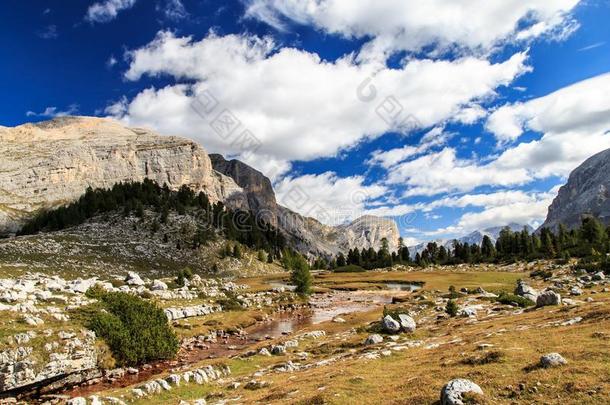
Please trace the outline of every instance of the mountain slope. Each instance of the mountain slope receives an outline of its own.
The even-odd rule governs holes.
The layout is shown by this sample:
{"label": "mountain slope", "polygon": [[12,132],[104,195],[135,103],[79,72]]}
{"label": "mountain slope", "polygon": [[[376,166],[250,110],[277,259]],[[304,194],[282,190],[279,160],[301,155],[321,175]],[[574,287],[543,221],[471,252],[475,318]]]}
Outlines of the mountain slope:
{"label": "mountain slope", "polygon": [[261,173],[244,163],[237,160],[228,161],[220,155],[210,155],[214,170],[232,178],[244,191],[250,210],[276,226],[283,232],[290,244],[303,253],[318,255],[333,256],[341,252],[345,253],[352,248],[362,249],[372,247],[377,250],[381,247],[382,239],[387,238],[391,250],[396,250],[400,235],[396,224],[393,220],[371,216],[362,216],[351,223],[334,227],[323,224],[315,219],[302,216],[278,204],[270,180]]}
{"label": "mountain slope", "polygon": [[214,171],[210,159],[202,147],[190,140],[171,136],[161,136],[145,129],[127,128],[113,120],[88,117],[64,117],[36,124],[26,124],[12,128],[0,127],[0,235],[16,231],[21,225],[39,209],[60,206],[79,198],[87,188],[107,188],[118,182],[139,181],[148,178],[176,190],[183,185],[187,185],[197,191],[204,191],[214,203],[242,193],[233,180]]}
{"label": "mountain slope", "polygon": [[591,157],[570,174],[567,184],[560,188],[558,195],[549,208],[548,216],[542,227],[547,227],[556,230],[561,222],[569,228],[574,228],[580,226],[583,215],[591,215],[597,217],[606,225],[610,224],[610,171],[610,149]]}

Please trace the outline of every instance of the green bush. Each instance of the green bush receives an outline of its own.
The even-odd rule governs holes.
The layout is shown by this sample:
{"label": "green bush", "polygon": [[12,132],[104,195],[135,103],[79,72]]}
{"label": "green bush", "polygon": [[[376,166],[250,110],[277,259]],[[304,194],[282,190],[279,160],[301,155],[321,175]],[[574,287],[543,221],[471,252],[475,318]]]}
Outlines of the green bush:
{"label": "green bush", "polygon": [[220,299],[216,302],[221,305],[224,311],[239,311],[244,309],[242,302],[238,299],[236,294],[231,291],[224,291],[225,298]]}
{"label": "green bush", "polygon": [[457,315],[459,308],[455,300],[450,299],[448,302],[445,309],[446,313],[450,315],[451,317],[455,317]]}
{"label": "green bush", "polygon": [[192,270],[188,267],[185,268],[179,271],[177,277],[175,281],[176,283],[179,287],[183,287],[185,284],[185,280],[190,280],[193,278],[193,274]]}
{"label": "green bush", "polygon": [[535,305],[534,302],[526,298],[517,295],[511,294],[505,292],[501,292],[498,298],[496,298],[496,302],[507,305],[517,305],[523,308],[529,307]]}
{"label": "green bush", "polygon": [[177,353],[179,346],[178,339],[169,324],[164,312],[153,304],[129,294],[118,292],[98,295],[101,303],[101,308],[91,313],[87,322],[87,327],[92,330],[108,344],[118,364],[122,366],[136,366],[150,361],[173,358]]}
{"label": "green bush", "polygon": [[345,266],[339,267],[333,270],[333,272],[338,273],[359,273],[367,271],[363,268],[357,265],[347,265]]}

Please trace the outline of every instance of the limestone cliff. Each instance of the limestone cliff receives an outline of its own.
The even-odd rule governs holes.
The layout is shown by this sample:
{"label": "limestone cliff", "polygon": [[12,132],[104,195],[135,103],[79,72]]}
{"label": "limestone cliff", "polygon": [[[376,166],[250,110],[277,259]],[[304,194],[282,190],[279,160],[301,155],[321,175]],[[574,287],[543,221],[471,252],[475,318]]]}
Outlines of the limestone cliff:
{"label": "limestone cliff", "polygon": [[580,225],[583,216],[588,215],[598,218],[606,225],[610,225],[610,176],[610,148],[590,158],[570,174],[567,184],[562,187],[549,209],[547,218],[542,227],[547,227],[556,230],[561,222],[569,228],[575,228]]}
{"label": "limestone cliff", "polygon": [[88,187],[107,188],[120,181],[140,181],[147,178],[175,189],[183,185],[187,185],[197,191],[204,191],[212,201],[226,200],[231,196],[240,194],[241,190],[232,179],[214,171],[207,153],[201,146],[187,139],[170,136],[161,136],[145,129],[127,128],[114,120],[86,117],[64,117],[36,124],[26,124],[12,128],[0,127],[0,220],[0,235],[16,231],[26,218],[30,217],[39,209],[59,206],[73,201],[82,195]]}

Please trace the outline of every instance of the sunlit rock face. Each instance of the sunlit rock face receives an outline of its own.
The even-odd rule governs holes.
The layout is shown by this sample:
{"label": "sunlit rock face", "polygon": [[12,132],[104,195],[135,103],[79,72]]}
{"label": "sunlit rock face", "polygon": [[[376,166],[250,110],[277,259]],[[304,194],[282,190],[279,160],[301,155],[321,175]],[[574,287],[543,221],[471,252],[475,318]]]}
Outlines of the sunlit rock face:
{"label": "sunlit rock face", "polygon": [[113,120],[87,117],[64,117],[36,124],[26,124],[12,128],[0,127],[0,220],[0,234],[13,233],[39,209],[59,206],[77,200],[88,188],[107,188],[119,182],[141,181],[147,178],[175,189],[187,185],[197,191],[204,191],[213,202],[225,200],[233,195],[240,194],[241,190],[232,179],[214,171],[206,151],[199,145],[187,139],[171,136],[162,136],[146,129],[128,128]]}

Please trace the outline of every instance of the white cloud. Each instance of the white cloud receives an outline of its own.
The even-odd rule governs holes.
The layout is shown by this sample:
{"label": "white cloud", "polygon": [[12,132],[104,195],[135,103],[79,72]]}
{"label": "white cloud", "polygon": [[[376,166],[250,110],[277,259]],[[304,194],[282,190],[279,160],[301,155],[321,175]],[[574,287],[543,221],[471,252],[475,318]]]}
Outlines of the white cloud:
{"label": "white cloud", "polygon": [[181,20],[189,16],[189,14],[181,0],[166,0],[164,5],[162,7],[159,3],[157,6],[157,11],[161,11],[165,16],[168,19],[176,21]]}
{"label": "white cloud", "polygon": [[366,212],[365,207],[367,203],[384,195],[387,191],[384,186],[374,185],[365,185],[363,176],[355,176],[342,178],[331,172],[327,172],[317,175],[305,175],[297,177],[287,177],[276,183],[275,188],[279,203],[303,215],[315,218],[326,224],[335,225],[358,218]]}
{"label": "white cloud", "polygon": [[531,226],[537,228],[544,220],[548,212],[548,208],[557,194],[559,186],[555,186],[547,192],[526,192],[518,190],[497,192],[488,194],[465,195],[460,197],[446,198],[434,202],[426,207],[426,209],[433,209],[441,207],[455,207],[459,208],[474,207],[482,207],[482,211],[472,212],[467,212],[458,219],[455,224],[435,231],[424,232],[429,236],[459,237],[477,230],[482,230],[492,227],[507,225],[513,223]]}
{"label": "white cloud", "polygon": [[533,39],[547,34],[557,39],[565,36],[574,30],[576,24],[569,14],[580,0],[505,0],[501,1],[475,0],[460,2],[453,0],[392,0],[388,1],[368,0],[351,1],[333,0],[247,0],[246,16],[263,21],[276,28],[285,30],[288,22],[311,25],[329,33],[338,34],[348,38],[373,38],[365,48],[364,53],[375,58],[397,50],[418,51],[429,45],[434,45],[436,53],[456,47],[473,51],[487,51],[504,41]]}
{"label": "white cloud", "polygon": [[[132,125],[150,126],[164,133],[179,134],[197,139],[210,150],[227,154],[240,154],[230,142],[218,136],[192,108],[193,103],[211,93],[217,100],[220,109],[229,110],[242,124],[238,132],[248,128],[262,144],[256,154],[284,161],[309,160],[325,156],[332,156],[361,142],[390,131],[405,131],[401,124],[382,119],[376,112],[388,107],[389,100],[398,100],[405,115],[409,114],[424,128],[446,121],[476,99],[494,97],[496,87],[510,84],[515,77],[529,70],[526,53],[517,53],[504,62],[494,64],[471,56],[453,61],[412,60],[400,69],[384,69],[376,71],[374,66],[357,64],[349,55],[332,63],[321,60],[318,55],[293,48],[278,48],[271,39],[240,35],[217,36],[213,32],[199,42],[189,37],[178,38],[169,32],[160,32],[155,40],[146,46],[129,53],[131,64],[124,77],[136,81],[143,76],[171,75],[178,80],[194,80],[195,84],[176,84],[161,89],[149,88],[113,110],[113,115]],[[368,102],[357,96],[374,90],[376,98]],[[363,87],[363,82],[372,75],[373,81]]]}
{"label": "white cloud", "polygon": [[[493,112],[486,123],[487,129],[494,133],[504,150],[487,162],[476,159],[461,159],[454,148],[447,148],[390,167],[387,180],[389,184],[403,184],[407,186],[404,196],[433,195],[450,192],[468,192],[482,186],[519,186],[537,179],[546,179],[553,176],[565,177],[587,158],[610,147],[610,100],[607,96],[610,92],[610,74],[604,74],[561,89],[547,96],[525,102],[506,105]],[[541,138],[506,147],[508,142],[517,140],[526,130],[542,133]],[[382,153],[388,163],[395,163],[390,158],[401,153],[401,149]],[[372,157],[379,160],[378,154]]]}
{"label": "white cloud", "polygon": [[134,6],[137,0],[106,0],[102,2],[96,2],[88,8],[85,18],[88,21],[92,23],[106,23],[111,21],[117,17],[118,13]]}
{"label": "white cloud", "polygon": [[74,115],[78,112],[79,106],[76,104],[72,104],[65,110],[60,110],[54,106],[46,107],[44,111],[37,113],[33,111],[27,111],[26,116],[30,117],[34,117],[34,116],[50,118]]}
{"label": "white cloud", "polygon": [[401,148],[393,149],[386,151],[378,150],[372,153],[372,156],[368,163],[372,165],[378,165],[387,169],[388,169],[397,164],[410,158],[424,153],[435,147],[444,145],[454,134],[444,132],[444,127],[435,127],[424,135],[421,141],[417,146],[407,145]]}
{"label": "white cloud", "polygon": [[525,102],[506,105],[500,108],[489,117],[486,128],[493,133],[500,142],[515,140],[527,130],[550,134],[583,133],[595,133],[604,132],[610,129],[610,99],[607,95],[610,90],[610,74],[604,74],[561,89],[546,96]]}
{"label": "white cloud", "polygon": [[483,185],[508,186],[522,185],[530,181],[530,176],[526,168],[517,167],[500,171],[492,164],[481,165],[476,161],[457,158],[455,149],[447,147],[440,151],[432,153],[407,162],[401,163],[390,170],[387,180],[389,184],[403,184],[407,187],[404,193],[405,197],[424,195],[430,196],[450,192],[467,192]]}

